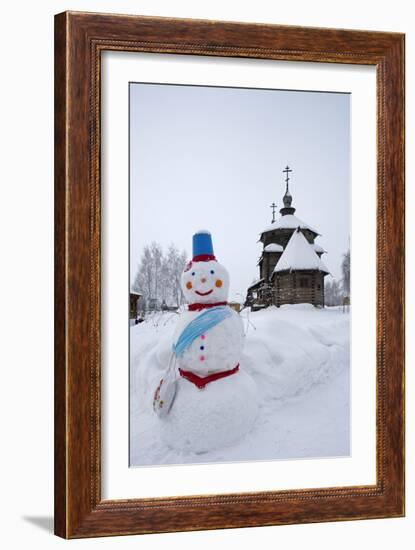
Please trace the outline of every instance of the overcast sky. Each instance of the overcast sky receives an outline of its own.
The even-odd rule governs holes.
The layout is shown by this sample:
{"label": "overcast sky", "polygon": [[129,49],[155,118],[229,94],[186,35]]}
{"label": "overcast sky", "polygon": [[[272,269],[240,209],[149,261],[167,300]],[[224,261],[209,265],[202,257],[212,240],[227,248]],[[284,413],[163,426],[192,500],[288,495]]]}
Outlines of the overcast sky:
{"label": "overcast sky", "polygon": [[171,243],[186,251],[190,260],[193,233],[202,228],[211,231],[216,257],[229,270],[231,282],[230,299],[239,299],[246,294],[246,289],[259,274],[256,266],[262,247],[257,241],[261,231],[270,224],[272,215],[270,206],[273,201],[281,208],[285,187],[283,170],[287,164],[292,168],[290,187],[296,215],[322,234],[315,240],[329,252],[322,257],[334,277],[340,278],[342,254],[348,249],[350,225],[350,94],[147,84],[130,84],[130,278],[134,280],[143,247],[155,240],[165,248]]}

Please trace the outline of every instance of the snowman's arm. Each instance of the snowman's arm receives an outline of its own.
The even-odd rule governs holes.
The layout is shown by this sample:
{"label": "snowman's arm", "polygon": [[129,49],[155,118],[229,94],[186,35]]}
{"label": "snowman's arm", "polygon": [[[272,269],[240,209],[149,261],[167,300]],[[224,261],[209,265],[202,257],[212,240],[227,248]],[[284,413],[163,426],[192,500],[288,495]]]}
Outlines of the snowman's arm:
{"label": "snowman's arm", "polygon": [[232,315],[235,320],[240,332],[243,337],[245,336],[245,331],[243,321],[239,313],[238,313],[234,310],[231,308],[230,308],[232,311]]}

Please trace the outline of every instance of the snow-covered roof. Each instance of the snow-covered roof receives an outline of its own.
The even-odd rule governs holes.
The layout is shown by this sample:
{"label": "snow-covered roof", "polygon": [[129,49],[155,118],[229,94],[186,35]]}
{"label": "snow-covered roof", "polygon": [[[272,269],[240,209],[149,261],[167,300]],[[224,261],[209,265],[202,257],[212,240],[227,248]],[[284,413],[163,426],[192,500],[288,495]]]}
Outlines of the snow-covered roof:
{"label": "snow-covered roof", "polygon": [[253,282],[248,288],[249,289],[250,289],[256,286],[265,280],[262,278],[260,279],[258,279]]}
{"label": "snow-covered roof", "polygon": [[302,232],[298,228],[291,237],[284,251],[274,269],[274,272],[279,272],[289,270],[307,270],[309,269],[323,271],[321,272],[329,273],[329,271],[322,260],[318,256],[304,236]]}
{"label": "snow-covered roof", "polygon": [[316,243],[315,243],[311,245],[317,253],[326,253],[326,250],[320,245]]}
{"label": "snow-covered roof", "polygon": [[261,234],[279,229],[287,228],[290,229],[295,229],[299,227],[303,229],[308,229],[318,235],[320,233],[313,228],[301,220],[293,214],[288,214],[280,217],[275,222],[268,226],[263,230]]}
{"label": "snow-covered roof", "polygon": [[264,247],[264,252],[281,252],[283,251],[283,247],[280,245],[276,243],[270,243]]}

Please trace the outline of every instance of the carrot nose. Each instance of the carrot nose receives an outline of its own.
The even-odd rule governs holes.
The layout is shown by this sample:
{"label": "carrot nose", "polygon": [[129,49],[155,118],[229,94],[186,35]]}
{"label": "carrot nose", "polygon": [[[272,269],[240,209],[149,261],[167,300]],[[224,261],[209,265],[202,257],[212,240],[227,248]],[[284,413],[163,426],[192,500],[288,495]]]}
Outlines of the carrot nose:
{"label": "carrot nose", "polygon": [[202,277],[204,278],[201,278],[201,282],[204,283],[206,282],[206,278]]}

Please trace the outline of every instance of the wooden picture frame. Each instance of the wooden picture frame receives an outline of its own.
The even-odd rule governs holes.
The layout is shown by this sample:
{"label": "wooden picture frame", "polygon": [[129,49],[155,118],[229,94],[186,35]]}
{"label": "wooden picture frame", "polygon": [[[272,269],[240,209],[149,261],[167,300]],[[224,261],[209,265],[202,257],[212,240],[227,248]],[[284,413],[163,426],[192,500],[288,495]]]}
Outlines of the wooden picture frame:
{"label": "wooden picture frame", "polygon": [[[404,516],[404,34],[146,17],[119,15],[65,12],[55,17],[55,534],[67,538],[198,530]],[[377,76],[377,373],[376,485],[323,488],[238,494],[103,501],[101,497],[101,412],[100,267],[101,263],[100,202],[100,54],[106,50],[166,53],[365,65],[376,66]]]}

